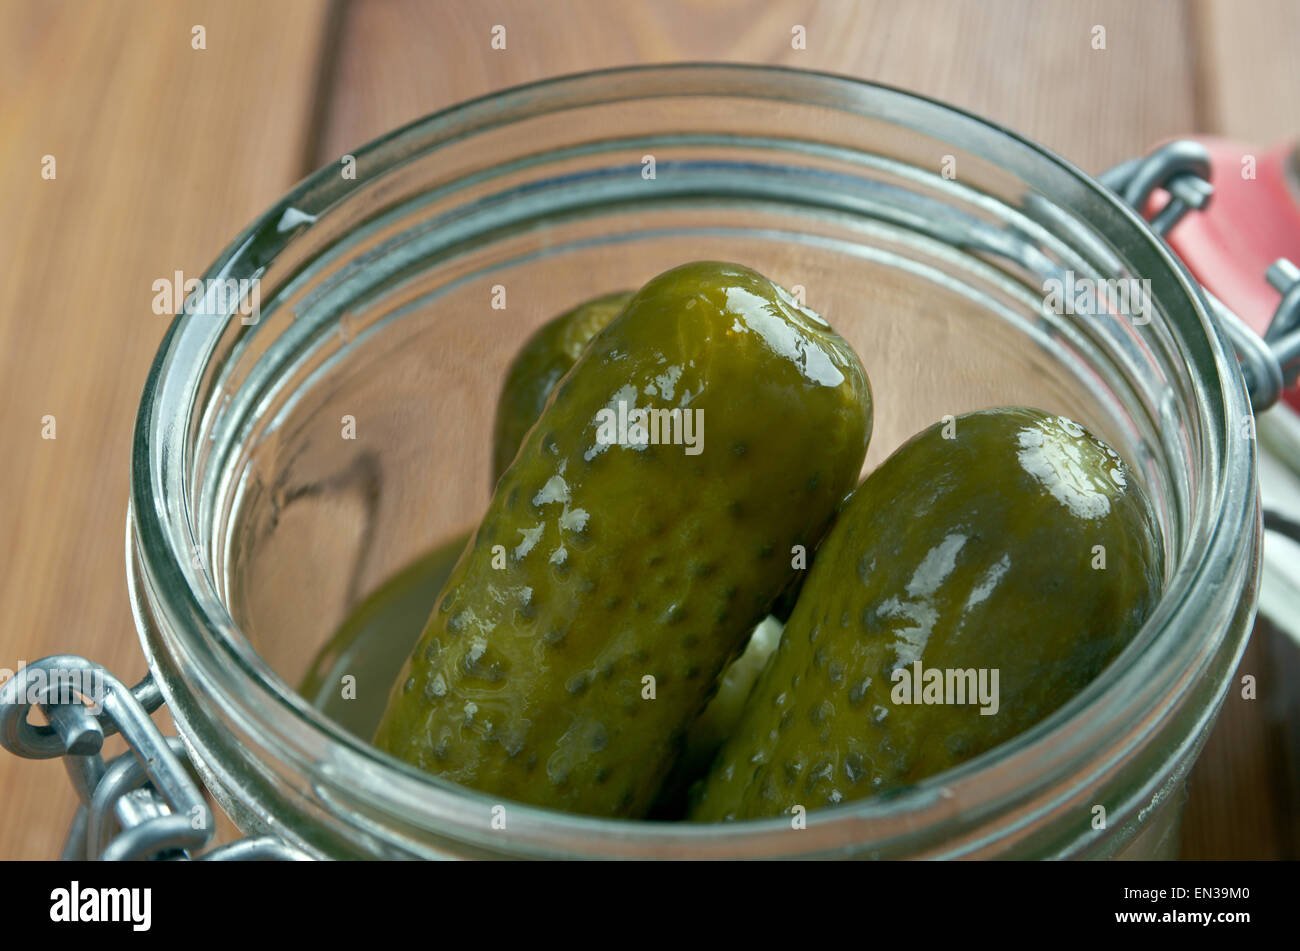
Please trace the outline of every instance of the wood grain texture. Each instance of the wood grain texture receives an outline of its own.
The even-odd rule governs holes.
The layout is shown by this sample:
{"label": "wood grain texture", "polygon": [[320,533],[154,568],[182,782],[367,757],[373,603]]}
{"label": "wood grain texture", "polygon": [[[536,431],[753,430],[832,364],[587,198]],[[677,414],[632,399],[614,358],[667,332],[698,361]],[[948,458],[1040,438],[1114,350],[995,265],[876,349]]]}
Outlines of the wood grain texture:
{"label": "wood grain texture", "polygon": [[[0,334],[0,430],[6,458],[0,481],[0,600],[5,621],[0,637],[0,667],[60,652],[84,653],[130,681],[146,672],[127,601],[123,553],[130,435],[144,378],[169,319],[152,313],[152,282],[178,270],[197,277],[235,233],[302,175],[325,6],[314,0],[138,4],[9,2],[0,7]],[[76,799],[58,762],[28,762],[0,754],[0,857],[37,858],[57,856]],[[206,27],[206,50],[191,49],[192,26]],[[55,180],[41,180],[44,155],[55,156]],[[41,439],[44,415],[54,415],[56,439]]]}
{"label": "wood grain texture", "polygon": [[1204,130],[1265,146],[1281,141],[1300,139],[1300,53],[1296,52],[1300,36],[1300,5],[1291,0],[1197,0],[1192,9],[1199,62],[1199,82]]}
{"label": "wood grain texture", "polygon": [[[0,4],[0,434],[9,450],[0,485],[0,602],[0,667],[59,651],[85,653],[129,679],[144,673],[126,599],[122,549],[129,439],[137,398],[167,319],[151,314],[151,282],[178,268],[196,275],[240,228],[313,165],[325,164],[391,128],[466,98],[566,72],[626,64],[700,60],[775,63],[843,73],[912,89],[974,111],[1038,140],[1092,173],[1178,132],[1217,131],[1270,141],[1297,131],[1296,3],[1169,0],[1042,3],[1030,0],[883,2],[755,0],[613,4],[605,0],[477,0],[473,3],[372,0],[344,3],[335,37],[324,0],[109,4],[6,1]],[[1278,814],[1288,761],[1294,791],[1294,733],[1279,732],[1273,708],[1230,699],[1191,784],[1183,847],[1190,856],[1268,857],[1295,849],[1296,823]],[[0,858],[48,857],[56,853],[75,801],[59,765],[0,757]],[[1260,642],[1243,662],[1243,672],[1276,661]],[[207,51],[190,49],[190,27],[207,26]],[[39,179],[44,154],[57,156],[57,180]],[[57,440],[39,438],[44,414],[57,416]],[[507,49],[491,50],[491,29],[506,26]],[[806,27],[807,49],[791,49],[793,26]],[[1095,26],[1105,26],[1106,49],[1091,47]]]}
{"label": "wood grain texture", "polygon": [[[322,164],[391,128],[469,97],[563,73],[629,64],[693,61],[758,62],[837,72],[918,91],[984,115],[1041,142],[1092,172],[1119,161],[1156,139],[1189,130],[1194,120],[1190,18],[1178,0],[1065,4],[1014,0],[975,4],[960,0],[914,0],[906,3],[839,0],[719,0],[612,5],[604,0],[556,0],[546,3],[488,0],[462,5],[421,3],[417,0],[378,0],[348,5],[322,142]],[[490,49],[493,26],[506,26],[506,50]],[[792,49],[792,30],[797,24],[806,28],[807,49]],[[1092,49],[1092,28],[1106,28],[1106,50]]]}
{"label": "wood grain texture", "polygon": [[[1184,819],[1181,857],[1188,860],[1217,859],[1295,859],[1300,856],[1300,824],[1294,815],[1300,795],[1296,772],[1300,737],[1300,708],[1296,686],[1300,668],[1300,652],[1286,634],[1261,619],[1246,651],[1212,734],[1189,779]],[[1255,678],[1254,696],[1247,698],[1243,680],[1247,676]]]}

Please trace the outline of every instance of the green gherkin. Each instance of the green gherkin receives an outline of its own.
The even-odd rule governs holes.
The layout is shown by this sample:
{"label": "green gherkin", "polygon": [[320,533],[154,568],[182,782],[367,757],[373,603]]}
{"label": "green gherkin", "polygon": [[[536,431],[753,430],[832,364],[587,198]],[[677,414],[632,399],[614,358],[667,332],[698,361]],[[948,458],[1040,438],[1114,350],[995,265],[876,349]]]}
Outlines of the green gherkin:
{"label": "green gherkin", "polygon": [[[550,320],[529,337],[509,367],[498,401],[494,428],[492,481],[494,485],[514,458],[525,435],[541,414],[550,393],[579,357],[592,338],[611,322],[634,295],[630,290],[594,297]],[[703,774],[724,738],[737,721],[746,696],[775,645],[770,632],[780,628],[771,618],[761,623],[743,651],[720,676],[717,692],[691,729],[672,779],[675,787]],[[772,614],[783,621],[790,614],[806,571],[800,571],[772,605]]]}
{"label": "green gherkin", "polygon": [[509,367],[497,405],[493,437],[493,479],[495,483],[513,460],[526,434],[539,417],[553,388],[579,358],[592,338],[613,320],[631,298],[631,290],[604,295],[587,301],[547,322],[528,339]]}
{"label": "green gherkin", "polygon": [[[907,442],[855,491],[823,543],[778,647],[750,697],[741,720],[716,760],[690,816],[700,822],[767,817],[866,797],[940,773],[1018,734],[1047,716],[1092,680],[1121,651],[1151,612],[1161,592],[1163,558],[1157,519],[1135,475],[1113,450],[1069,420],[1020,407],[975,412],[932,427]],[[985,672],[986,697],[970,702],[981,686],[960,671]]]}
{"label": "green gherkin", "polygon": [[[539,417],[553,389],[577,360],[593,337],[612,321],[632,297],[633,291],[624,291],[603,295],[589,300],[548,321],[527,340],[509,367],[498,401],[494,425],[492,481],[494,485],[514,458],[525,435]],[[789,616],[805,573],[801,570],[773,604],[772,613],[782,620]],[[725,681],[721,691],[734,695],[735,688]]]}
{"label": "green gherkin", "polygon": [[[444,542],[405,567],[356,606],[313,660],[298,691],[314,705],[350,729],[370,735],[385,707],[389,688],[418,637],[438,595],[468,539],[464,536]],[[513,459],[528,429],[536,422],[554,386],[577,359],[592,337],[607,325],[633,295],[630,291],[605,295],[589,300],[548,321],[526,341],[510,366],[498,401],[493,436],[493,485]],[[355,694],[341,692],[340,681],[346,674],[355,678]]]}
{"label": "green gherkin", "polygon": [[[384,710],[391,685],[419,637],[437,595],[465,547],[469,536],[462,533],[439,544],[397,572],[355,606],[313,659],[297,691],[314,706],[352,732],[369,739]],[[344,677],[352,678],[347,690]]]}
{"label": "green gherkin", "polygon": [[[374,742],[384,750],[446,779],[510,799],[592,815],[643,816],[675,757],[685,731],[707,702],[720,672],[792,576],[791,547],[814,545],[861,470],[870,431],[870,390],[853,350],[822,321],[760,275],[737,265],[701,261],[670,270],[646,284],[590,345],[561,382],[498,484],[481,525],[450,577],[415,650],[395,684]],[[662,418],[659,442],[641,443],[633,410],[683,411],[675,428]],[[693,438],[663,441],[686,418],[694,422]]]}

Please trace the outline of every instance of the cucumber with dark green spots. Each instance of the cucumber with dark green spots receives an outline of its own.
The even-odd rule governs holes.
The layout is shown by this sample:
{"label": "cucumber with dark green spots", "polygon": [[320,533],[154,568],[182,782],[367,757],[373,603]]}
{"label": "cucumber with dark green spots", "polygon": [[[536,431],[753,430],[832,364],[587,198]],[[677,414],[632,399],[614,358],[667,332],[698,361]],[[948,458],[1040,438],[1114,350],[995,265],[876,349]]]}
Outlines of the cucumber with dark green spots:
{"label": "cucumber with dark green spots", "polygon": [[632,296],[631,290],[601,296],[585,302],[548,321],[527,340],[509,367],[497,405],[493,435],[493,484],[498,480],[515,456],[526,434],[539,417],[552,390],[578,359],[592,338],[620,312]]}
{"label": "cucumber with dark green spots", "polygon": [[727,663],[791,579],[790,548],[815,545],[860,472],[870,432],[871,404],[867,377],[852,349],[823,321],[755,271],[735,265],[701,261],[674,269],[650,281],[591,343],[560,383],[498,484],[484,518],[455,569],[393,691],[374,741],[383,749],[441,778],[508,799],[590,815],[636,817],[645,813]]}
{"label": "cucumber with dark green spots", "polygon": [[[631,291],[603,295],[587,301],[547,322],[528,339],[509,367],[497,405],[493,436],[493,462],[492,481],[494,485],[514,457],[525,435],[540,415],[554,387],[576,361],[592,338],[618,314],[632,296]],[[792,608],[806,570],[801,570],[774,603],[773,614],[784,622]]]}
{"label": "cucumber with dark green spots", "polygon": [[823,543],[780,641],[705,783],[691,818],[712,821],[769,817],[867,797],[933,776],[998,745],[1041,721],[1087,685],[1120,653],[1152,611],[1162,590],[1163,558],[1158,522],[1137,477],[1114,450],[1070,420],[1023,407],[975,412],[932,427],[906,443],[854,492]]}
{"label": "cucumber with dark green spots", "polygon": [[469,534],[461,534],[441,543],[393,575],[354,607],[339,627],[314,657],[298,691],[315,707],[358,736],[370,739],[385,707],[391,685],[417,641],[438,594],[467,543]]}

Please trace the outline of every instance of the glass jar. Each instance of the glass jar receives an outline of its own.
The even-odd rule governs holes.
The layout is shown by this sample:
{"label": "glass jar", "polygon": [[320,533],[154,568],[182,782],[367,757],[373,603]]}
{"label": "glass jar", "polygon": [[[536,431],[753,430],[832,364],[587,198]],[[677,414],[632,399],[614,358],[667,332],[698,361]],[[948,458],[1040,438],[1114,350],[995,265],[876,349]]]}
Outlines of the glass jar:
{"label": "glass jar", "polygon": [[[1199,288],[1142,219],[1094,180],[1040,147],[976,117],[915,95],[839,77],[773,68],[696,65],[615,70],[548,81],[467,102],[396,131],[305,180],[232,243],[207,273],[208,307],[173,322],[147,379],[134,435],[127,552],[133,608],[144,649],[185,744],[217,801],[246,832],[273,832],[312,854],[333,856],[770,857],[1047,857],[1169,854],[1187,772],[1213,723],[1250,630],[1257,596],[1261,540],[1250,404],[1236,361]],[[291,686],[353,605],[424,550],[470,525],[488,502],[491,418],[505,366],[531,331],[578,300],[639,284],[670,266],[699,257],[741,261],[800,293],[856,347],[878,400],[869,469],[909,436],[945,415],[1014,402],[1077,418],[1119,449],[1140,473],[1158,509],[1166,547],[1166,596],[1133,643],[1094,683],[1033,729],[951,771],[895,793],[809,814],[805,830],[779,819],[718,826],[602,820],[510,804],[504,829],[493,827],[493,797],[435,779],[369,746],[312,708]],[[1044,304],[1046,280],[1148,281],[1148,319],[1058,314]],[[214,295],[215,281],[241,281],[261,299],[244,315]]]}

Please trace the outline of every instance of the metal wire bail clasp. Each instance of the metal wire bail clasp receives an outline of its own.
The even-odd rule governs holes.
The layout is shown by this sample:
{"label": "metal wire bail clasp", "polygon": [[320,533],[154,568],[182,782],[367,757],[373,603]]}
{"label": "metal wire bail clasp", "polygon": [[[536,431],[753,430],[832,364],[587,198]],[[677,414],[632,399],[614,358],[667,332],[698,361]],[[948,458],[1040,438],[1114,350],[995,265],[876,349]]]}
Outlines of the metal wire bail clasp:
{"label": "metal wire bail clasp", "polygon": [[[1284,257],[1274,262],[1264,276],[1283,296],[1262,338],[1209,291],[1202,290],[1238,357],[1254,411],[1259,414],[1279,401],[1284,388],[1295,384],[1300,374],[1300,268]],[[1159,147],[1146,156],[1124,162],[1100,175],[1100,181],[1142,214],[1156,189],[1167,191],[1170,200],[1147,220],[1154,231],[1163,238],[1189,211],[1206,209],[1213,196],[1210,155],[1202,144],[1189,140],[1177,140]]]}
{"label": "metal wire bail clasp", "polygon": [[[165,738],[149,716],[162,705],[162,696],[150,674],[130,689],[100,665],[75,655],[54,655],[22,667],[0,686],[0,745],[17,756],[37,759],[62,758],[81,801],[61,857],[68,859],[183,859],[206,846],[213,836],[213,815],[187,767],[184,748],[177,738]],[[202,858],[297,858],[302,856],[275,838],[242,840],[214,851]],[[105,738],[120,732],[129,750],[106,763],[100,754]],[[27,718],[32,706],[40,706],[50,724],[34,725]]]}

